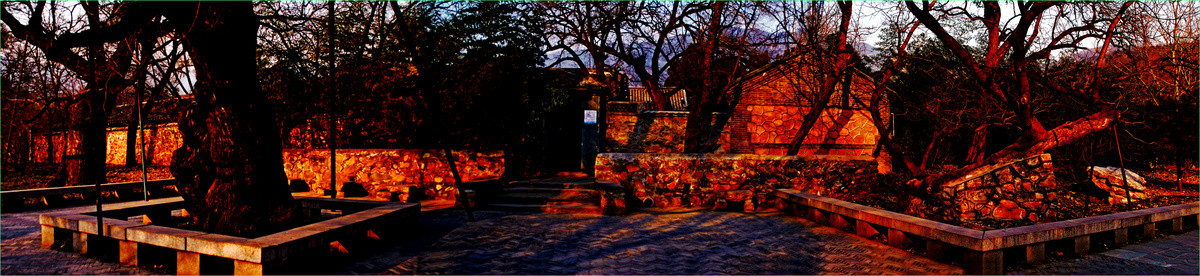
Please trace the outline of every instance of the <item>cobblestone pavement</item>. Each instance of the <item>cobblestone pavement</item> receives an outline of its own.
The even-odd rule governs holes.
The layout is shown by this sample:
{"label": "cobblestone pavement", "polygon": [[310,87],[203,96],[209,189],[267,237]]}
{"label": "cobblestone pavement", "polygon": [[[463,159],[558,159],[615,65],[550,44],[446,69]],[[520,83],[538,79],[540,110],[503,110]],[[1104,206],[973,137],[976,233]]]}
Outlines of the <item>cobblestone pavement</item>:
{"label": "cobblestone pavement", "polygon": [[485,219],[451,231],[420,255],[409,258],[387,272],[400,274],[961,274],[961,268],[939,263],[825,227],[811,227],[800,220],[776,213],[749,214],[701,211],[676,213],[638,214],[621,217],[538,214],[515,214]]}
{"label": "cobblestone pavement", "polygon": [[1145,243],[1129,245],[1076,259],[1061,261],[1025,270],[1013,272],[1012,274],[1102,274],[1115,275],[1119,274],[1154,275],[1200,275],[1200,267],[1196,264],[1199,258],[1198,251],[1200,247],[1200,231],[1194,230],[1185,233],[1159,238]]}
{"label": "cobblestone pavement", "polygon": [[6,275],[29,274],[40,274],[45,275],[64,274],[77,275],[82,274],[111,275],[150,274],[151,272],[131,267],[122,266],[112,262],[103,262],[97,259],[80,256],[74,253],[49,250],[40,248],[40,229],[37,212],[6,214],[0,215],[0,268],[0,274]]}
{"label": "cobblestone pavement", "polygon": [[[475,211],[478,222],[468,223],[461,209],[422,211],[420,225],[406,231],[409,239],[385,246],[366,247],[351,257],[330,257],[296,267],[292,273],[314,274],[962,274],[962,268],[940,263],[827,227],[817,226],[808,221],[776,213],[749,214],[701,211],[691,212],[649,212],[620,217],[518,213],[491,211]],[[1019,271],[1012,274],[1196,274],[1197,231],[1144,243]],[[0,215],[0,249],[0,274],[149,274],[162,273],[108,263],[70,253],[41,249],[36,212]],[[1146,253],[1140,256],[1119,250]]]}

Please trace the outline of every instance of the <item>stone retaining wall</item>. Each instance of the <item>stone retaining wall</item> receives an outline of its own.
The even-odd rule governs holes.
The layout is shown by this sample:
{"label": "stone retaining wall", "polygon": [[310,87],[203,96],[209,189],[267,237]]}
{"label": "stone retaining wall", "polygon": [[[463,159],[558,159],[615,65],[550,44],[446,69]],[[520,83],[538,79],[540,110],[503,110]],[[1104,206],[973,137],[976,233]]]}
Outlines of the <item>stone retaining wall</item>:
{"label": "stone retaining wall", "polygon": [[765,202],[769,193],[778,188],[789,188],[816,194],[841,182],[850,181],[872,181],[877,173],[874,159],[867,157],[819,155],[805,156],[780,156],[745,154],[657,154],[605,153],[597,156],[596,175],[598,180],[615,182],[632,191],[635,199],[644,206],[667,207],[702,207],[718,209],[753,210]]}
{"label": "stone retaining wall", "polygon": [[[605,134],[606,144],[606,149],[610,152],[643,153],[682,153],[684,149],[684,135],[689,113],[685,111],[618,111],[607,114],[607,130]],[[718,152],[722,152],[727,146],[727,137],[722,136],[718,141],[719,147]],[[719,112],[713,117],[714,123],[719,121],[724,114]]]}
{"label": "stone retaining wall", "polygon": [[1050,206],[1056,198],[1059,189],[1054,177],[1051,156],[1047,153],[993,166],[979,169],[957,180],[948,182],[941,187],[942,191],[938,193],[939,198],[953,204],[958,210],[949,210],[950,216],[955,216],[963,225],[984,221],[1016,222],[1026,224],[1056,220],[1057,214]]}
{"label": "stone retaining wall", "polygon": [[[355,177],[355,182],[361,183],[373,196],[387,198],[393,193],[398,193],[399,200],[406,201],[413,187],[417,187],[427,198],[448,199],[455,199],[458,192],[453,183],[454,181],[441,150],[403,149],[338,149],[337,154],[337,189],[341,190],[341,184],[349,181],[349,177]],[[329,187],[329,151],[322,149],[283,149],[283,155],[285,172],[289,179],[300,179],[305,181],[313,191],[318,191]],[[503,152],[499,151],[476,152],[472,151],[454,151],[457,166],[463,182],[500,177],[504,168]]]}

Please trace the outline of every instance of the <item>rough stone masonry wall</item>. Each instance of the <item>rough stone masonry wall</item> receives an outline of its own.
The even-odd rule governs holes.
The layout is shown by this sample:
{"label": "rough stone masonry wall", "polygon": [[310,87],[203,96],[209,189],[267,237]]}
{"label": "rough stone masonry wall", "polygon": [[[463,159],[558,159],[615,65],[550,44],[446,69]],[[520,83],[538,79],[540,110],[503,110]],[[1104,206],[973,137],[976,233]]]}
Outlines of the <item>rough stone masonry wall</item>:
{"label": "rough stone masonry wall", "polygon": [[702,207],[720,209],[742,207],[746,210],[752,210],[764,203],[769,193],[778,188],[788,188],[810,193],[817,194],[832,186],[844,181],[869,181],[877,173],[874,160],[868,157],[846,156],[780,156],[745,154],[657,154],[605,153],[597,156],[596,175],[598,180],[614,181],[632,191],[635,198],[642,206],[669,207]]}
{"label": "rough stone masonry wall", "polygon": [[[175,123],[154,126],[147,126],[144,131],[146,138],[146,150],[152,153],[152,165],[168,166],[172,160],[173,152],[182,145],[181,135]],[[56,163],[61,162],[63,153],[67,147],[75,147],[80,139],[74,130],[69,132],[60,132],[47,135],[35,135],[32,139],[33,150],[32,155],[32,161],[36,163]],[[126,160],[127,134],[127,127],[113,127],[106,130],[107,145],[106,152],[106,164],[111,165],[124,165]],[[137,145],[137,157],[142,155],[141,145]],[[138,136],[144,135],[139,132]]]}
{"label": "rough stone masonry wall", "polygon": [[[748,81],[743,87],[742,98],[732,112],[728,125],[722,134],[727,144],[729,153],[744,153],[782,155],[795,140],[804,116],[813,104],[808,101],[815,94],[812,76],[818,73],[810,61],[800,58],[798,63],[775,67]],[[804,134],[798,155],[848,155],[869,156],[874,154],[879,135],[868,109],[874,85],[873,80],[860,72],[855,72],[851,88],[848,92],[841,87],[847,83],[838,83],[827,108],[822,111],[812,128]],[[881,123],[890,121],[886,98],[880,103]]]}
{"label": "rough stone masonry wall", "polygon": [[1057,215],[1050,207],[1057,195],[1058,187],[1054,177],[1051,156],[1047,153],[977,170],[958,180],[948,182],[941,187],[940,198],[952,203],[957,210],[949,210],[951,215],[956,215],[959,222],[965,225],[983,222],[1016,222],[1020,224],[1054,221]]}
{"label": "rough stone masonry wall", "polygon": [[[338,149],[337,154],[337,190],[341,189],[341,184],[349,181],[349,177],[354,176],[357,183],[361,183],[373,196],[387,198],[393,193],[398,193],[400,201],[406,201],[414,187],[425,193],[426,198],[455,199],[458,193],[453,184],[454,181],[441,150],[401,149]],[[302,179],[315,191],[329,187],[329,151],[325,149],[283,149],[283,155],[285,172],[289,179]],[[464,182],[484,179],[497,178],[503,173],[504,164],[503,153],[499,151],[476,152],[470,151],[453,151],[457,167]]]}
{"label": "rough stone masonry wall", "polygon": [[[638,153],[682,153],[684,148],[684,137],[688,113],[687,111],[657,111],[619,112],[609,112],[607,130],[605,134],[607,152]],[[719,148],[718,153],[722,152],[727,146],[727,138],[722,137],[718,140]],[[725,116],[719,113],[714,118],[714,122],[720,120],[719,116]]]}

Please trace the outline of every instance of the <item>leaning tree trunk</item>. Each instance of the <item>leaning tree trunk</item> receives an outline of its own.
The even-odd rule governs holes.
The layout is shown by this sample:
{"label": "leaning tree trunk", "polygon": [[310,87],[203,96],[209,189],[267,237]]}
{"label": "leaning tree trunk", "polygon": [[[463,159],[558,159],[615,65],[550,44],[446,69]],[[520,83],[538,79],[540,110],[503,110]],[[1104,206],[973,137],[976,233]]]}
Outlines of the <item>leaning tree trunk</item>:
{"label": "leaning tree trunk", "polygon": [[168,18],[175,21],[176,31],[185,37],[185,46],[196,68],[198,82],[194,94],[196,103],[181,120],[180,129],[183,135],[183,146],[175,151],[171,170],[178,182],[188,210],[205,231],[232,235],[251,236],[290,226],[300,219],[296,203],[290,194],[283,169],[280,139],[277,128],[256,77],[256,44],[258,23],[250,2],[181,3],[169,11]]}

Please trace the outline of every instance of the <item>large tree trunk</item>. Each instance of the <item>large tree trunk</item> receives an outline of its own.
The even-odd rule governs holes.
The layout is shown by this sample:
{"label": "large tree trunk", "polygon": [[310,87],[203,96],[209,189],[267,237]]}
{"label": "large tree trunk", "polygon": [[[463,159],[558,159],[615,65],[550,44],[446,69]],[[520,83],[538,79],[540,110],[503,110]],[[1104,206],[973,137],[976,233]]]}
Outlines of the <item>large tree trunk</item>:
{"label": "large tree trunk", "polygon": [[65,186],[88,185],[107,182],[105,163],[107,141],[105,132],[107,121],[105,109],[107,96],[93,85],[88,85],[88,91],[79,102],[70,106],[69,110],[74,122],[72,130],[67,132],[64,138],[63,156],[54,180],[50,182],[49,186]]}
{"label": "large tree trunk", "polygon": [[291,226],[300,220],[296,202],[291,197],[283,170],[279,133],[256,77],[256,44],[258,23],[250,2],[207,2],[174,5],[167,17],[174,21],[177,32],[186,37],[185,46],[196,68],[198,82],[194,92],[196,103],[179,123],[183,137],[183,146],[175,151],[171,170],[178,182],[189,213],[194,215],[205,231],[231,235],[252,236]]}
{"label": "large tree trunk", "polygon": [[1004,148],[980,161],[946,173],[929,176],[920,182],[927,188],[935,188],[946,182],[951,181],[979,168],[1019,158],[1040,154],[1057,147],[1073,143],[1094,132],[1102,130],[1112,126],[1119,116],[1116,110],[1107,108],[1098,112],[1070,122],[1065,123],[1048,131],[1043,131],[1044,135],[1032,136],[1024,136],[1015,143]]}

